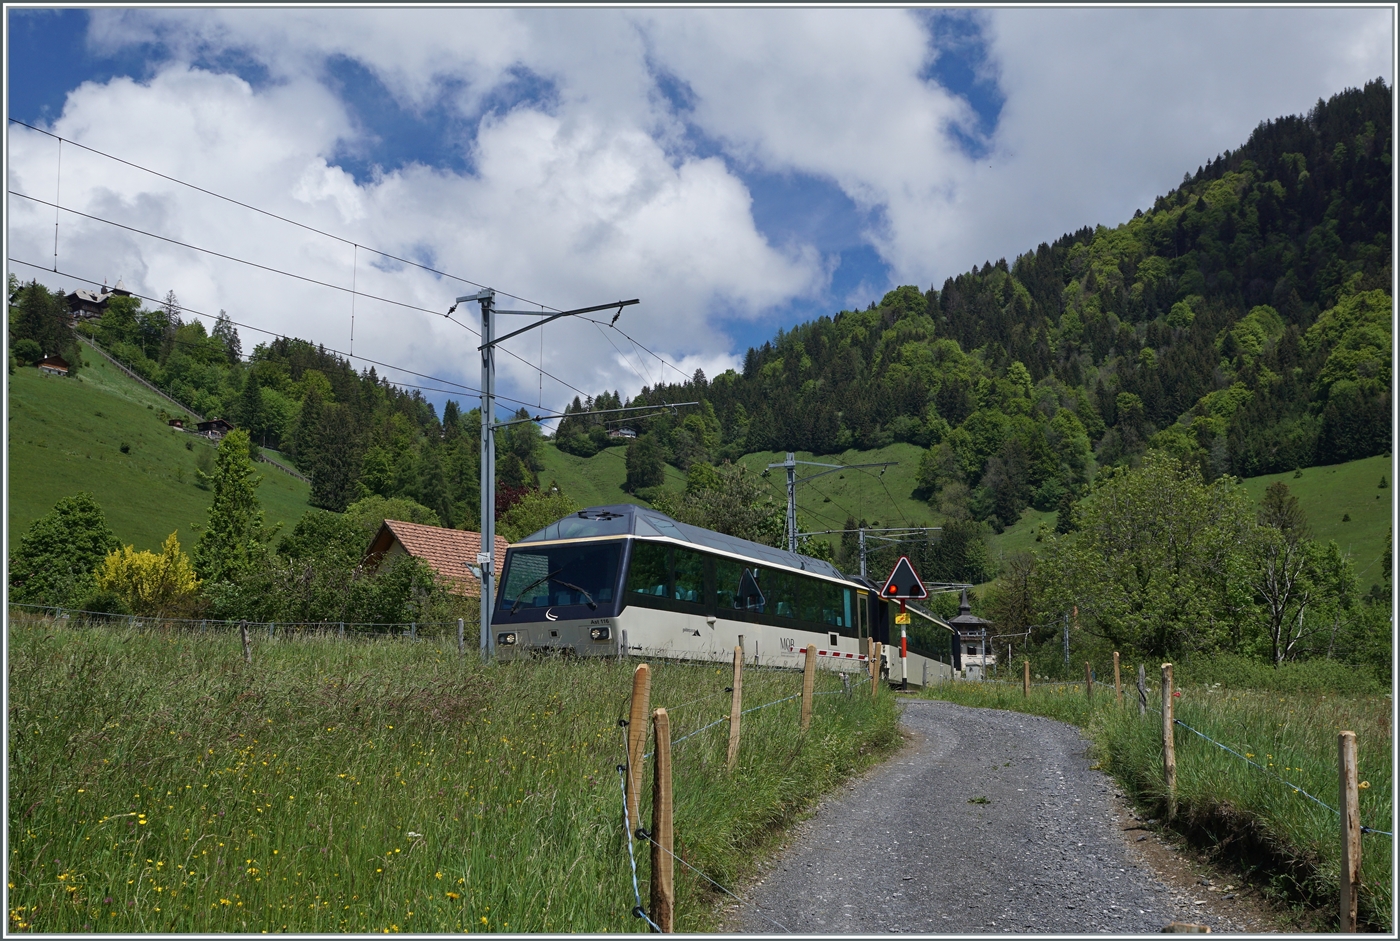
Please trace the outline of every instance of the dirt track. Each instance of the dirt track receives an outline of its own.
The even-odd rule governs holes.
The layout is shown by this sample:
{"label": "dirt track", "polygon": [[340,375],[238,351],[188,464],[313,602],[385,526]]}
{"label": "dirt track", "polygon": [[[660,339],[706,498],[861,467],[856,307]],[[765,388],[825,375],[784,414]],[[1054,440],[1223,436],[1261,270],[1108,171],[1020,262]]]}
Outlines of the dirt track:
{"label": "dirt track", "polygon": [[824,805],[797,832],[791,845],[770,865],[726,919],[728,931],[778,933],[1157,933],[1172,920],[1207,924],[1215,933],[1271,930],[1251,907],[1224,898],[1219,889],[1200,886],[1184,861],[1163,852],[1156,836],[1147,837],[1157,852],[1152,862],[1137,845],[1141,836],[1110,777],[1090,768],[1086,742],[1075,728],[1052,720],[1007,711],[972,709],[938,701],[907,700],[901,721],[911,745]]}

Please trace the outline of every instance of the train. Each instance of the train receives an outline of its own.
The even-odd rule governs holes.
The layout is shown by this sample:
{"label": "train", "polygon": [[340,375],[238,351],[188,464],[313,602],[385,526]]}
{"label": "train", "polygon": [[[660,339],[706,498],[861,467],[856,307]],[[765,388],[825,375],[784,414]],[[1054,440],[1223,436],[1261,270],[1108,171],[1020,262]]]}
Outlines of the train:
{"label": "train", "polygon": [[589,507],[554,522],[507,548],[492,616],[496,658],[507,661],[552,653],[591,657],[638,657],[730,663],[738,646],[747,665],[802,669],[808,645],[816,646],[819,668],[848,673],[866,673],[870,638],[884,645],[878,673],[891,684],[917,686],[949,679],[959,664],[957,635],[941,621],[917,612],[907,632],[907,657],[900,658],[900,632],[894,623],[898,604],[880,597],[878,584],[845,574],[829,562],[680,522],[654,509],[631,504]]}

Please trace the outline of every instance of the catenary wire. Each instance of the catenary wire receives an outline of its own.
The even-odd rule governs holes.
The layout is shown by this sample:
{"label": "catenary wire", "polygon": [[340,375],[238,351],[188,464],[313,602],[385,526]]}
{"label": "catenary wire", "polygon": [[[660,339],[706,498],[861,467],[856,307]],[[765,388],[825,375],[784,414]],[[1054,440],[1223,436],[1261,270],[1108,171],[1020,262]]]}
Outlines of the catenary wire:
{"label": "catenary wire", "polygon": [[688,376],[676,366],[637,341],[620,328],[613,323],[603,324],[614,330],[620,334],[630,342],[679,374],[685,381],[689,381],[692,377]]}
{"label": "catenary wire", "polygon": [[[9,121],[63,142],[122,164],[226,202],[343,243],[365,249],[386,258],[447,278],[480,288],[486,288],[483,284],[372,247],[357,243],[352,240],[224,195],[81,143],[72,140],[11,117]],[[506,296],[554,311],[559,310],[518,295],[500,292]]]}
{"label": "catenary wire", "polygon": [[601,336],[605,339],[627,366],[645,383],[649,382],[632,362],[630,358],[625,354],[619,348],[603,330],[599,322],[590,318],[582,318],[593,323]]}
{"label": "catenary wire", "polygon": [[102,217],[56,205],[46,200],[11,189],[8,194],[43,205],[50,206],[72,215],[98,222],[181,247],[297,280],[349,294],[355,297],[363,297],[396,306],[425,313],[437,315],[438,311],[403,302],[366,293],[304,275],[298,274],[185,242]]}
{"label": "catenary wire", "polygon": [[[43,205],[51,206],[60,211],[169,243],[177,246],[301,281],[349,294],[353,299],[363,297],[422,313],[439,316],[439,311],[368,293],[273,267],[182,241],[101,217],[62,207],[48,201],[14,190],[8,190],[9,194]],[[504,346],[498,346],[500,350],[530,368],[581,395],[586,393],[569,383],[535,365]],[[479,338],[480,333],[469,326],[448,316],[448,320]]]}
{"label": "catenary wire", "polygon": [[[59,141],[61,147],[64,142],[86,151],[220,200],[337,241],[359,248],[363,248],[385,258],[443,277],[479,288],[486,288],[484,284],[381,250],[287,217],[216,192],[104,151],[75,141],[10,116],[9,121]],[[676,372],[688,381],[691,377],[686,376],[684,372],[663,357],[641,344],[613,323],[606,325],[616,331],[636,346]],[[560,312],[559,308],[501,290],[499,293],[531,305],[538,306],[547,311]],[[362,296],[429,313],[438,313],[433,311],[400,302],[365,294],[358,294],[352,289],[352,295]],[[541,374],[572,389],[580,394],[585,394],[545,371],[540,367],[536,367]],[[56,212],[61,211],[84,215],[73,210],[63,209],[55,201],[52,205]],[[531,365],[509,350],[502,347],[504,351],[525,363]],[[342,291],[346,289],[333,285],[324,285]],[[479,333],[466,326],[465,328],[479,337]],[[289,273],[279,272],[291,277],[303,277]],[[121,225],[101,219],[96,220],[115,225]],[[14,193],[25,198],[35,199],[24,194]],[[172,239],[165,239],[176,244],[184,244]],[[141,233],[157,238],[163,238],[149,233]],[[255,263],[229,258],[247,264]],[[277,269],[266,268],[271,272]],[[132,231],[141,232],[133,227]],[[220,253],[209,252],[216,255]],[[314,282],[320,284],[325,282]],[[203,249],[195,250],[208,251]]]}
{"label": "catenary wire", "polygon": [[[436,382],[455,387],[464,391],[479,395],[481,390],[468,385],[355,354],[351,354],[316,343],[318,348],[340,356]],[[53,272],[52,268],[8,255],[9,262],[70,278],[93,285],[100,283],[72,272],[61,271]],[[229,324],[279,339],[294,340],[298,338],[234,320],[225,316]],[[181,304],[181,311],[217,322],[218,317]],[[528,402],[497,393],[495,398],[528,407]],[[160,299],[131,292],[134,297],[155,303],[163,303]]]}

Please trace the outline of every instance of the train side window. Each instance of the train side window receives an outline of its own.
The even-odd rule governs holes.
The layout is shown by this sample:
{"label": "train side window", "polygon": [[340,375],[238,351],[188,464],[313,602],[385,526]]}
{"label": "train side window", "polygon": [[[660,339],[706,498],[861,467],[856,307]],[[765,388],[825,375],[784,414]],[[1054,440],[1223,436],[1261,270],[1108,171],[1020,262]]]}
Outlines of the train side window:
{"label": "train side window", "polygon": [[825,589],[829,583],[813,578],[797,576],[793,579],[797,584],[800,616],[802,620],[818,624],[831,623],[827,618],[823,617],[823,610],[826,606]]}
{"label": "train side window", "polygon": [[635,540],[633,547],[627,582],[627,592],[664,597],[668,596],[668,564],[669,546]]}
{"label": "train side window", "polygon": [[796,578],[787,572],[775,569],[764,569],[760,582],[773,613],[782,618],[796,618],[798,614],[798,606]]}
{"label": "train side window", "polygon": [[743,608],[738,600],[743,568],[741,563],[730,558],[718,557],[713,560],[715,582],[716,604],[719,611]]}
{"label": "train side window", "polygon": [[674,576],[671,596],[674,600],[703,605],[704,593],[704,557],[701,553],[688,549],[674,548]]}

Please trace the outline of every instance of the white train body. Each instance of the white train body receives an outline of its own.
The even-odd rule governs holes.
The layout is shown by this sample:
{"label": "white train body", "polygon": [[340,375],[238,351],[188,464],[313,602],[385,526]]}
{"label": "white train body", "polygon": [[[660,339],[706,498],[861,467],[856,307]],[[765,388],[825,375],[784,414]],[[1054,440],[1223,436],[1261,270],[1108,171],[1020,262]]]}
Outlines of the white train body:
{"label": "white train body", "polygon": [[617,656],[731,662],[735,646],[742,648],[746,664],[801,669],[808,644],[817,647],[819,669],[856,673],[868,672],[869,638],[883,642],[881,677],[915,686],[950,678],[957,653],[952,633],[940,625],[923,629],[901,663],[899,630],[890,623],[892,604],[879,598],[870,584],[844,575],[829,563],[681,523],[655,511],[629,504],[585,509],[509,547],[493,617],[496,657],[508,660],[554,652],[583,656]]}

